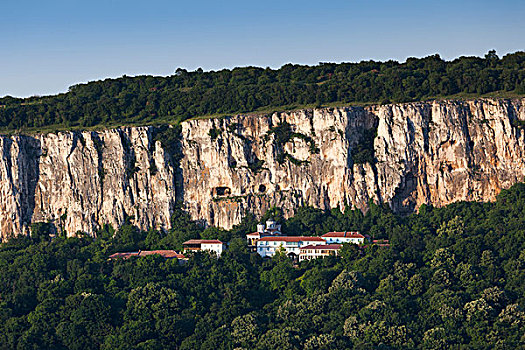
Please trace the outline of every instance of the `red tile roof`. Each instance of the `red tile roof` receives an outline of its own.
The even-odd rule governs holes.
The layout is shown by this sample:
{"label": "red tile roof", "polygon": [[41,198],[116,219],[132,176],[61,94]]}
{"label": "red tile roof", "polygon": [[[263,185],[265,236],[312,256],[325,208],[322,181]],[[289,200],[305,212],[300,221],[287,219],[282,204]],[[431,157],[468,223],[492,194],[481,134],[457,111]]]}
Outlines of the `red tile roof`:
{"label": "red tile roof", "polygon": [[340,244],[329,244],[327,245],[311,245],[305,246],[300,248],[300,250],[312,249],[319,250],[337,250],[341,249],[342,245]]}
{"label": "red tile roof", "polygon": [[155,250],[151,251],[140,251],[139,256],[155,255],[159,255],[165,258],[171,258],[184,259],[185,257],[184,255],[177,252],[173,250]]}
{"label": "red tile roof", "polygon": [[329,232],[321,236],[324,237],[329,237],[348,238],[365,238],[363,235],[358,232]]}
{"label": "red tile roof", "polygon": [[148,251],[128,252],[123,252],[115,253],[109,256],[110,259],[128,259],[133,256],[139,256],[139,257],[151,255],[159,255],[165,258],[170,258],[185,259],[185,256],[173,250],[156,250],[152,251]]}
{"label": "red tile roof", "polygon": [[195,239],[191,239],[193,240],[189,240],[183,243],[183,245],[192,244],[222,244],[224,243],[219,240],[211,240]]}
{"label": "red tile roof", "polygon": [[264,237],[259,240],[260,241],[274,241],[295,242],[300,242],[304,241],[315,242],[325,242],[325,240],[319,237],[311,236],[280,236],[278,237]]}
{"label": "red tile roof", "polygon": [[140,252],[140,251],[138,252],[121,252],[115,253],[109,256],[110,259],[118,259],[116,258],[124,259],[128,259],[133,256],[138,256]]}

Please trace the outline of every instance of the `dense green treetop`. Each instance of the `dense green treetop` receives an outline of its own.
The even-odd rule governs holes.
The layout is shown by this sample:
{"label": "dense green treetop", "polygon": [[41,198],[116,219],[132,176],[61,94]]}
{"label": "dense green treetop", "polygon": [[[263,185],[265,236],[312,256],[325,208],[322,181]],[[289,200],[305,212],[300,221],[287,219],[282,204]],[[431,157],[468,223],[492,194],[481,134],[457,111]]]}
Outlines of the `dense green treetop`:
{"label": "dense green treetop", "polygon": [[283,108],[290,109],[308,105],[364,103],[371,102],[377,103],[417,101],[428,98],[466,94],[481,95],[496,92],[510,93],[514,95],[525,94],[525,52],[517,52],[499,58],[493,50],[483,57],[462,57],[446,62],[437,55],[420,58],[409,58],[403,63],[391,60],[386,62],[364,61],[357,63],[323,63],[313,66],[287,64],[278,69],[247,67],[204,72],[200,69],[190,72],[178,68],[174,75],[167,77],[143,76],[109,79],[71,86],[67,93],[51,96],[21,99],[6,97],[0,99],[0,126],[4,131],[31,128],[38,130],[47,127],[63,128],[155,123],[176,123],[192,117],[220,114],[229,114]]}
{"label": "dense green treetop", "polygon": [[[230,231],[202,227],[181,210],[176,211],[172,219],[173,227],[169,232],[141,231],[128,223],[115,232],[107,225],[98,234],[98,238],[46,238],[47,224],[35,225],[33,237],[19,237],[0,245],[0,348],[5,349],[382,349],[516,349],[525,347],[525,184],[518,184],[499,195],[495,203],[456,203],[443,208],[421,206],[419,213],[404,217],[396,216],[386,207],[372,205],[366,214],[350,210],[344,212],[302,208],[295,217],[285,220],[278,209],[271,209],[263,219],[273,217],[283,224],[283,231],[290,234],[319,234],[331,230],[357,230],[390,240],[390,247],[344,245],[340,256],[303,262],[297,267],[283,254],[266,260],[247,249],[244,234],[254,231],[257,220],[248,215],[243,223]],[[218,259],[209,253],[197,253],[185,264],[155,256],[109,261],[108,257],[112,252],[141,249],[178,248],[185,239],[200,237],[230,241],[229,249]]]}

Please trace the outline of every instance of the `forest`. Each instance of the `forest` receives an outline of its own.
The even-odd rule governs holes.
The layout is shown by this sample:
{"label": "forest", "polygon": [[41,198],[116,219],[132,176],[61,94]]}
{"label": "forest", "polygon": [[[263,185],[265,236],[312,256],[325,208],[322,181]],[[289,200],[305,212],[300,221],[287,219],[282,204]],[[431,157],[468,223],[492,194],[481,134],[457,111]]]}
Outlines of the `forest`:
{"label": "forest", "polygon": [[179,68],[170,77],[151,76],[123,77],[74,85],[70,87],[68,92],[53,96],[22,98],[0,97],[0,131],[7,132],[35,131],[130,125],[159,124],[177,124],[186,119],[196,117],[301,108],[307,106],[322,106],[338,104],[407,102],[446,97],[479,96],[493,93],[499,96],[520,96],[525,94],[525,52],[515,52],[500,58],[493,49],[483,57],[460,57],[451,61],[445,61],[438,54],[422,58],[409,58],[403,63],[391,60],[385,62],[367,61],[356,63],[320,63],[315,66],[287,64],[278,69],[247,67],[205,72],[200,68],[192,72]]}
{"label": "forest", "polygon": [[[34,224],[31,236],[14,238],[0,245],[0,348],[7,349],[378,349],[515,349],[525,347],[525,183],[501,192],[494,203],[460,202],[441,208],[422,205],[418,212],[408,216],[396,216],[387,207],[371,204],[370,210],[324,211],[307,207],[301,208],[294,217],[284,220],[278,208],[268,211],[263,219],[273,217],[282,223],[284,233],[291,235],[318,235],[329,231],[358,230],[375,238],[390,239],[390,247],[344,245],[340,256],[302,262],[297,266],[281,254],[267,260],[247,250],[244,234],[254,232],[257,220],[251,215],[231,231],[201,227],[179,208],[172,217],[173,228],[166,232],[139,230],[129,222],[117,230],[105,225],[94,238],[86,236],[49,238],[49,224]],[[108,260],[108,256],[115,252],[143,249],[180,249],[183,240],[200,237],[229,241],[229,249],[219,259],[207,253],[195,253],[185,265],[174,259],[165,260],[158,255],[122,260]]]}

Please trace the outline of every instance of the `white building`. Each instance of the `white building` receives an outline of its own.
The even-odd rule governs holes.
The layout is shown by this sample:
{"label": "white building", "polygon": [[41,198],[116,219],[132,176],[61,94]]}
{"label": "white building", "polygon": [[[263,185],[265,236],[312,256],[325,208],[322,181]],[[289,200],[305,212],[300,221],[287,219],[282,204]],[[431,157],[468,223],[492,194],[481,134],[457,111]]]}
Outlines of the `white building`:
{"label": "white building", "polygon": [[258,232],[254,232],[256,233],[251,233],[246,235],[247,242],[249,247],[256,247],[257,243],[257,241],[261,238],[261,234]]}
{"label": "white building", "polygon": [[194,240],[189,240],[183,243],[184,248],[184,252],[193,251],[204,251],[202,250],[208,251],[215,252],[219,257],[226,248],[226,245],[222,242],[218,240],[212,240],[192,239]]}
{"label": "white building", "polygon": [[351,243],[359,245],[364,243],[366,237],[358,232],[329,232],[321,236],[321,237],[326,240],[327,244],[337,243],[338,244],[347,243]]}
{"label": "white building", "polygon": [[250,248],[256,248],[257,242],[261,237],[272,236],[281,236],[281,225],[275,221],[271,219],[266,222],[266,226],[262,223],[257,225],[257,232],[248,234],[246,235],[247,243]]}
{"label": "white building", "polygon": [[262,223],[257,225],[257,232],[261,234],[262,235],[281,235],[281,225],[272,219],[271,219],[267,221],[266,222],[266,227]]}
{"label": "white building", "polygon": [[294,258],[298,257],[300,252],[301,247],[309,245],[322,245],[327,244],[325,240],[319,237],[299,236],[268,236],[262,238],[257,241],[257,253],[263,257],[271,257],[282,248],[289,257]]}
{"label": "white building", "polygon": [[299,255],[299,261],[310,260],[328,256],[337,256],[342,246],[341,244],[328,244],[324,245],[310,245],[301,247]]}

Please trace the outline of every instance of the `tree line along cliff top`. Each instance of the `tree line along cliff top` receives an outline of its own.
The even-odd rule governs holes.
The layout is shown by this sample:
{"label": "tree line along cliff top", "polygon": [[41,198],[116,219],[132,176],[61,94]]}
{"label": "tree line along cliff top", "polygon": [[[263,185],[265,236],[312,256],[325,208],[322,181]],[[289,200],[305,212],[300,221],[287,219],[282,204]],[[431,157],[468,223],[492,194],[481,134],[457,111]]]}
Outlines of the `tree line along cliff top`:
{"label": "tree line along cliff top", "polygon": [[177,123],[192,117],[211,115],[221,115],[334,104],[410,102],[443,97],[471,97],[491,94],[499,96],[522,96],[525,92],[525,52],[521,51],[498,57],[495,51],[490,51],[483,57],[462,57],[446,62],[438,54],[422,58],[409,58],[403,63],[391,60],[385,62],[367,61],[356,63],[321,63],[315,66],[287,64],[278,69],[247,67],[205,72],[201,69],[191,72],[178,68],[174,75],[166,77],[146,76],[130,77],[126,76],[71,86],[67,93],[52,96],[21,98],[6,97],[0,98],[0,129],[7,131],[26,129],[66,128],[82,128],[138,124],[154,124]]}

